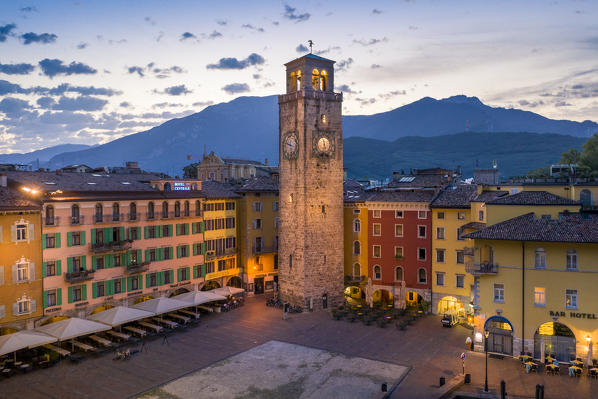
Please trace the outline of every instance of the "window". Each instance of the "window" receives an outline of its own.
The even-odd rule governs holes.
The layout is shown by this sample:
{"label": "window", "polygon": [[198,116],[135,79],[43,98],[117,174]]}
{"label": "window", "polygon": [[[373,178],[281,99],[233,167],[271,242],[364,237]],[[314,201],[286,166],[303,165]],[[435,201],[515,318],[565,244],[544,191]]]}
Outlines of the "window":
{"label": "window", "polygon": [[17,306],[18,314],[23,314],[30,313],[31,311],[31,301],[28,299],[23,299],[18,301],[17,302]]}
{"label": "window", "polygon": [[360,255],[361,251],[361,246],[360,241],[355,241],[353,245],[354,252],[353,250],[354,255]]}
{"label": "window", "polygon": [[464,220],[466,216],[465,213],[466,212],[458,212],[457,215],[457,219],[460,220]]}
{"label": "window", "polygon": [[189,201],[185,201],[184,205],[183,214],[185,217],[189,217],[190,215],[190,205]]}
{"label": "window", "polygon": [[80,209],[78,205],[76,204],[75,204],[71,206],[71,223],[74,224],[79,224],[80,222]]}
{"label": "window", "polygon": [[373,226],[373,235],[376,236],[380,236],[381,234],[381,224],[379,223],[374,223]]}
{"label": "window", "polygon": [[46,237],[45,247],[48,248],[55,248],[56,246],[56,239],[55,234],[47,234]]}
{"label": "window", "polygon": [[262,220],[258,218],[259,219],[253,219],[253,229],[261,229],[262,227]]}
{"label": "window", "polygon": [[360,209],[354,209],[353,213],[356,214],[360,214]]}
{"label": "window", "polygon": [[48,277],[57,275],[56,274],[56,262],[54,261],[50,261],[46,262],[46,276]]}
{"label": "window", "polygon": [[95,221],[96,223],[100,223],[103,222],[103,209],[102,204],[99,203],[95,205]]}
{"label": "window", "polygon": [[352,270],[354,279],[355,278],[357,278],[361,276],[361,267],[359,263],[355,263],[353,266],[353,270]]}
{"label": "window", "polygon": [[74,286],[72,290],[72,296],[73,302],[81,301],[82,299],[82,286],[80,285],[76,286]]}
{"label": "window", "polygon": [[164,260],[167,260],[172,259],[172,247],[165,247],[164,249],[163,247],[164,255]]}
{"label": "window", "polygon": [[138,264],[140,260],[137,255],[137,251],[135,250],[129,252],[130,256],[131,264],[134,265]]}
{"label": "window", "polygon": [[464,238],[465,233],[465,229],[462,228],[462,227],[458,227],[456,232],[457,238],[457,240],[465,240],[465,236]]}
{"label": "window", "polygon": [[155,217],[154,203],[153,202],[149,202],[148,204],[147,211],[147,218],[150,219],[154,219]]}
{"label": "window", "polygon": [[188,247],[185,245],[181,245],[180,247],[179,245],[180,256],[178,257],[188,257],[189,255],[188,251]]}
{"label": "window", "polygon": [[20,282],[29,280],[29,263],[27,262],[23,262],[21,263],[17,263],[17,282]]}
{"label": "window", "polygon": [[569,309],[577,309],[578,305],[577,296],[577,290],[566,289],[566,308]]}
{"label": "window", "polygon": [[395,267],[395,281],[403,281],[404,278],[403,273],[403,268],[399,266]]}
{"label": "window", "polygon": [[164,201],[162,204],[162,218],[168,218],[169,214],[169,207],[168,202]]}
{"label": "window", "polygon": [[546,305],[546,288],[544,287],[534,287],[534,305],[536,306],[545,307]]}
{"label": "window", "polygon": [[381,256],[381,246],[379,245],[373,245],[373,257],[376,258],[380,258]]}
{"label": "window", "polygon": [[[226,202],[225,207],[226,210],[235,210],[235,202]],[[218,210],[217,208],[216,210]]]}
{"label": "window", "polygon": [[72,232],[71,235],[72,242],[72,246],[80,246],[81,244],[81,232]]}
{"label": "window", "polygon": [[131,290],[138,290],[139,288],[139,280],[137,276],[133,276],[135,277],[130,277],[129,279],[131,286]]}
{"label": "window", "polygon": [[279,217],[276,217],[274,221],[274,225],[275,229],[278,229],[279,227]]}
{"label": "window", "polygon": [[542,248],[537,248],[535,251],[535,267],[538,268],[545,268],[546,266],[546,254],[544,249]]}
{"label": "window", "polygon": [[374,273],[374,279],[379,280],[381,279],[381,270],[380,266],[376,265],[373,269]]}
{"label": "window", "polygon": [[225,228],[228,229],[235,228],[235,218],[233,217],[227,217],[225,220]]}
{"label": "window", "polygon": [[394,249],[395,254],[395,258],[400,259],[404,258],[403,257],[403,247],[397,246],[395,246]]}
{"label": "window", "polygon": [[176,201],[174,205],[174,216],[176,217],[180,217],[181,215],[181,209],[180,202],[178,201]]}
{"label": "window", "polygon": [[134,227],[130,227],[132,228],[129,228],[129,239],[132,240],[139,240],[139,237],[138,228]]}
{"label": "window", "polygon": [[456,263],[459,264],[464,264],[464,251],[462,250],[457,250],[456,253]]}
{"label": "window", "polygon": [[426,248],[418,248],[418,260],[426,260]]}
{"label": "window", "polygon": [[402,237],[403,235],[403,225],[401,224],[395,224],[395,237]]}
{"label": "window", "polygon": [[122,281],[120,278],[116,278],[118,279],[113,280],[114,286],[114,294],[117,294],[122,293]]}
{"label": "window", "polygon": [[567,252],[566,257],[566,266],[567,270],[573,270],[577,269],[577,254],[575,250],[570,248]]}
{"label": "window", "polygon": [[47,290],[46,299],[46,307],[49,307],[56,306],[57,302],[57,292],[55,288],[54,290],[48,291]]}
{"label": "window", "polygon": [[425,269],[421,268],[418,271],[418,283],[421,284],[425,284],[427,281],[427,273]]}
{"label": "window", "polygon": [[373,217],[376,218],[381,218],[381,211],[379,210],[374,210],[373,213]]}
{"label": "window", "polygon": [[482,210],[481,209],[478,213],[478,217],[479,221],[483,221],[484,219],[484,211]]}
{"label": "window", "polygon": [[187,272],[189,270],[186,268],[180,268],[180,277],[181,275],[180,281],[184,281],[189,279],[189,276]]}
{"label": "window", "polygon": [[114,221],[118,221],[120,220],[120,216],[119,211],[120,213],[120,208],[118,203],[114,203],[112,207],[112,220]]}
{"label": "window", "polygon": [[426,219],[427,217],[427,211],[418,211],[418,219]]}
{"label": "window", "polygon": [[443,249],[437,249],[436,252],[436,261],[439,263],[444,263],[445,261],[445,250]]}
{"label": "window", "polygon": [[137,220],[137,213],[136,204],[134,203],[130,203],[129,208],[129,220],[132,221]]}
{"label": "window", "polygon": [[275,213],[276,212],[279,210],[279,202],[277,201],[273,201],[272,205],[272,209]]}
{"label": "window", "polygon": [[154,287],[157,286],[157,273],[153,273],[149,274],[149,280],[148,282],[150,287]]}
{"label": "window", "polygon": [[104,257],[102,256],[98,257],[97,256],[96,263],[96,269],[100,270],[103,269],[104,269]]}
{"label": "window", "polygon": [[120,254],[114,254],[113,257],[113,266],[116,267],[120,267],[121,265],[121,258]]}
{"label": "window", "polygon": [[353,223],[353,231],[356,232],[360,232],[360,221],[359,219],[355,219]]}
{"label": "window", "polygon": [[445,284],[445,273],[440,272],[436,272],[436,285],[439,286],[444,286]]}
{"label": "window", "polygon": [[443,212],[438,212],[437,215],[437,219],[445,219],[445,213]]}
{"label": "window", "polygon": [[444,240],[445,238],[445,231],[444,227],[437,227],[437,237],[435,237],[439,240]]}
{"label": "window", "polygon": [[168,284],[172,283],[171,279],[171,275],[170,271],[165,271],[164,274],[164,284]]}
{"label": "window", "polygon": [[45,220],[45,224],[48,225],[54,225],[54,210],[53,206],[47,206],[46,209]]}
{"label": "window", "polygon": [[97,297],[104,297],[105,295],[105,282],[98,282],[96,286],[97,292]]}
{"label": "window", "polygon": [[169,225],[163,225],[161,228],[162,228],[162,235],[163,237],[167,237],[170,236],[170,229]]}
{"label": "window", "polygon": [[195,205],[195,216],[201,216],[201,204],[200,200],[196,200]]}
{"label": "window", "polygon": [[17,224],[16,227],[16,240],[17,242],[22,241],[27,241],[27,225],[25,224]]}
{"label": "window", "polygon": [[464,288],[464,284],[465,276],[464,274],[457,274],[456,277],[456,288]]}
{"label": "window", "polygon": [[149,261],[151,261],[153,262],[157,260],[156,251],[156,249],[149,249],[148,252],[149,257]]}
{"label": "window", "polygon": [[426,226],[420,226],[422,225],[418,226],[418,238],[426,238]]}
{"label": "window", "polygon": [[253,211],[256,212],[261,212],[263,209],[263,203],[258,201],[254,202],[253,203]]}
{"label": "window", "polygon": [[494,302],[498,302],[503,303],[504,301],[504,284],[494,284]]}
{"label": "window", "polygon": [[403,218],[403,211],[396,211],[395,214],[395,218]]}

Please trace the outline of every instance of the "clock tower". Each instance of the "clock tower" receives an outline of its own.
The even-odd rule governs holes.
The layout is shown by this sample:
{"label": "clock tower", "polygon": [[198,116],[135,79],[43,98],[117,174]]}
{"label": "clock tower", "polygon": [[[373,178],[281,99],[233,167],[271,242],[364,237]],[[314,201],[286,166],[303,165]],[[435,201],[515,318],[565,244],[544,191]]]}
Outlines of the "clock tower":
{"label": "clock tower", "polygon": [[279,183],[280,205],[279,246],[279,282],[281,299],[295,306],[317,309],[341,305],[344,301],[343,230],[343,169],[342,124],[342,93],[334,93],[334,61],[317,56],[310,53],[286,64],[286,94],[279,95]]}

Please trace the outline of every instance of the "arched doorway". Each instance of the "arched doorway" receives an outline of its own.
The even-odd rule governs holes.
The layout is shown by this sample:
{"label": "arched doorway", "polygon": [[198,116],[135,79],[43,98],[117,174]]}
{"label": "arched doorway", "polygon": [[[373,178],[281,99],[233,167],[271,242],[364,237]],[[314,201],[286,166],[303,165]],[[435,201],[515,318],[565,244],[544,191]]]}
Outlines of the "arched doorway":
{"label": "arched doorway", "polygon": [[489,332],[488,341],[488,351],[502,354],[513,355],[513,327],[509,320],[501,316],[492,316],[485,321],[484,330]]}
{"label": "arched doorway", "polygon": [[373,306],[384,307],[394,306],[394,298],[391,292],[387,290],[383,289],[379,289],[373,292],[372,298]]}
{"label": "arched doorway", "polygon": [[232,276],[227,283],[227,286],[238,288],[242,288],[242,282],[241,278],[237,276]]}
{"label": "arched doorway", "polygon": [[201,287],[201,291],[206,291],[218,288],[221,288],[220,284],[215,280],[211,280],[207,282],[206,282],[202,288]]}
{"label": "arched doorway", "polygon": [[441,315],[450,313],[455,314],[460,317],[465,317],[465,309],[462,303],[456,297],[450,296],[445,296],[438,302],[437,309],[437,314]]}
{"label": "arched doorway", "polygon": [[345,299],[348,303],[355,304],[363,304],[365,300],[365,293],[360,287],[356,286],[347,286],[344,291]]}
{"label": "arched doorway", "polygon": [[185,288],[178,288],[169,295],[169,297],[171,297],[182,294],[189,292],[189,290]]}
{"label": "arched doorway", "polygon": [[557,360],[569,362],[576,354],[576,339],[574,334],[571,329],[562,323],[554,322],[548,322],[539,326],[534,335],[534,358],[542,358],[542,341],[544,344],[544,354],[554,354]]}
{"label": "arched doorway", "polygon": [[411,291],[406,293],[406,306],[409,307],[417,307],[419,306],[423,299],[417,292],[416,292]]}

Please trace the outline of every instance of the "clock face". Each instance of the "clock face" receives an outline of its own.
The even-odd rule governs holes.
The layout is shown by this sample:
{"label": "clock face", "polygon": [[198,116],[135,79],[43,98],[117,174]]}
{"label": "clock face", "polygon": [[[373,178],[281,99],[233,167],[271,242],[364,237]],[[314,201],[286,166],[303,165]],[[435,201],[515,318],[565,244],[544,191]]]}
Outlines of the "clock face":
{"label": "clock face", "polygon": [[318,140],[317,145],[318,150],[322,153],[326,153],[329,152],[331,145],[330,147],[330,142],[326,137],[322,137]]}
{"label": "clock face", "polygon": [[297,157],[298,153],[298,142],[297,138],[295,134],[291,133],[286,135],[283,141],[283,152],[284,156],[288,159],[293,159]]}
{"label": "clock face", "polygon": [[333,155],[335,151],[335,140],[333,132],[321,131],[315,134],[313,138],[312,145],[312,152],[314,156],[319,157],[329,157]]}

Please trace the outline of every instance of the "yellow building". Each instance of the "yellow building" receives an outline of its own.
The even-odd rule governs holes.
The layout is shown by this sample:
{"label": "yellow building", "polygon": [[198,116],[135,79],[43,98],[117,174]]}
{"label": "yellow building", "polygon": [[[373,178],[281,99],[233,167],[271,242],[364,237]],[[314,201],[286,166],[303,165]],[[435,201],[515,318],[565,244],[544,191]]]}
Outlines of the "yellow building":
{"label": "yellow building", "polygon": [[205,282],[200,289],[205,290],[230,285],[236,287],[242,287],[242,281],[241,277],[242,271],[238,264],[237,220],[238,200],[240,196],[234,192],[231,185],[214,181],[202,181],[201,194],[205,199],[203,205],[203,215],[205,227],[204,237],[205,245],[205,265],[206,269]]}
{"label": "yellow building", "polygon": [[[502,204],[487,204],[490,219],[495,209],[500,213],[507,202],[517,211],[527,204],[529,212],[500,222],[469,235],[475,242],[475,255],[469,269],[476,277],[479,296],[476,307],[474,344],[477,350],[484,350],[483,331],[488,331],[489,351],[513,355],[528,351],[536,358],[542,360],[549,354],[554,354],[559,361],[568,361],[573,357],[581,357],[584,361],[595,356],[593,346],[598,337],[598,313],[594,308],[598,300],[598,292],[595,288],[598,282],[598,266],[596,262],[598,250],[598,216],[590,214],[570,213],[571,207],[580,206],[572,201],[544,192],[531,195],[522,193],[494,201]],[[537,205],[530,203],[534,197]]]}
{"label": "yellow building", "polygon": [[345,295],[355,299],[361,299],[365,298],[365,288],[367,284],[369,272],[368,274],[368,210],[365,202],[367,194],[356,180],[346,180],[344,184],[344,258]]}
{"label": "yellow building", "polygon": [[277,181],[269,177],[258,177],[249,179],[236,191],[240,196],[238,203],[238,216],[239,261],[239,265],[243,270],[243,281],[246,285],[246,290],[257,294],[274,291],[278,284],[278,236],[279,206],[278,185]]}
{"label": "yellow building", "polygon": [[0,175],[0,335],[15,330],[34,327],[34,321],[40,318],[43,312],[42,301],[42,265],[40,204],[22,197],[18,192],[6,187],[7,180],[6,175]]}

